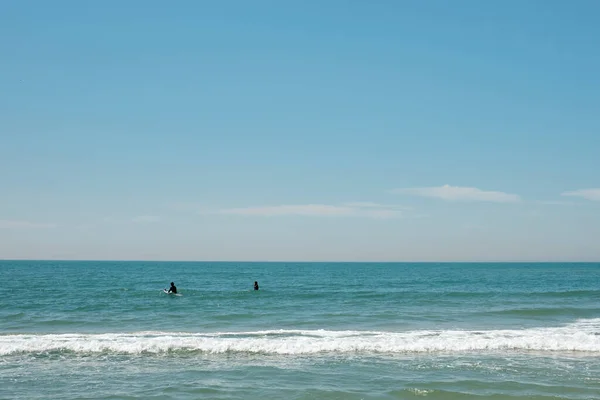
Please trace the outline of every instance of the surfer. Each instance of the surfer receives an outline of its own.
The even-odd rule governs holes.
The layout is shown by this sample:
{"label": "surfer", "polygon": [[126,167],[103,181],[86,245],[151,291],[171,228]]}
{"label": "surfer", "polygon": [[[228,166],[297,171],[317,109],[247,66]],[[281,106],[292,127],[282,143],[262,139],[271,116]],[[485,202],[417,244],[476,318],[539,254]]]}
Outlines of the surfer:
{"label": "surfer", "polygon": [[256,280],[254,283],[254,290],[259,290],[259,286]]}
{"label": "surfer", "polygon": [[171,282],[171,287],[169,288],[168,293],[172,293],[175,294],[177,293],[177,289],[175,285],[174,286],[174,282]]}

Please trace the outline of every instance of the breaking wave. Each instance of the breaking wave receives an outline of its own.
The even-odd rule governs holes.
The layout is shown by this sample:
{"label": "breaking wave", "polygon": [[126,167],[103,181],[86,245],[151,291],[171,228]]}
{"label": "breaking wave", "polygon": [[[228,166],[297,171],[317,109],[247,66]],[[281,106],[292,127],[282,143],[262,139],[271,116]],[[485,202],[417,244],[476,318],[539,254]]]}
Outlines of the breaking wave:
{"label": "breaking wave", "polygon": [[153,354],[177,351],[214,354],[229,353],[244,353],[294,355],[329,353],[345,354],[350,353],[449,353],[494,351],[583,352],[600,353],[600,319],[585,319],[565,326],[511,330],[419,330],[402,332],[370,331],[288,330],[272,330],[244,332],[189,333],[183,332],[151,332],[88,334],[73,333],[61,334],[16,334],[0,335],[0,356],[15,354],[60,352],[83,353]]}

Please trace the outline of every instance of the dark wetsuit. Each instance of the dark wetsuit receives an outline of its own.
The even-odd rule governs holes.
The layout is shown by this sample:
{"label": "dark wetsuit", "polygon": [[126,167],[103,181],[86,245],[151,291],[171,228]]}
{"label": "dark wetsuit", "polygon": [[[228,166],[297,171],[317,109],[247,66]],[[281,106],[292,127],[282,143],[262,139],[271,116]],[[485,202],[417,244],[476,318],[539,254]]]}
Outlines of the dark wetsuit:
{"label": "dark wetsuit", "polygon": [[254,286],[254,290],[259,290],[259,286],[258,283],[255,283]]}
{"label": "dark wetsuit", "polygon": [[169,293],[173,293],[175,294],[177,293],[177,289],[176,286],[172,285],[169,290]]}

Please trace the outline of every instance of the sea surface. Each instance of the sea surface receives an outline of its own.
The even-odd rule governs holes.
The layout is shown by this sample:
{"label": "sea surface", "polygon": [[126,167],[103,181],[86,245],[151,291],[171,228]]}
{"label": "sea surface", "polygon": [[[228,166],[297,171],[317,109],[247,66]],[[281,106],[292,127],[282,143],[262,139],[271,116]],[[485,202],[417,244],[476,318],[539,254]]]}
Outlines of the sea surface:
{"label": "sea surface", "polygon": [[[0,261],[0,399],[496,399],[600,399],[600,264],[450,263],[241,263]],[[162,293],[174,281],[181,295],[177,296]],[[259,292],[251,289],[255,280],[260,284]]]}

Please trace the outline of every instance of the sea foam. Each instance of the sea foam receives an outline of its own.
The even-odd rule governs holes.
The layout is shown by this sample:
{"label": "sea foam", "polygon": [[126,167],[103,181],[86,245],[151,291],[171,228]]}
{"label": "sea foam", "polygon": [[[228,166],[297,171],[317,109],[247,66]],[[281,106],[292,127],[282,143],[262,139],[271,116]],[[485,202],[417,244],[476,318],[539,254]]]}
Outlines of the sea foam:
{"label": "sea foam", "polygon": [[419,330],[400,332],[378,331],[282,330],[273,330],[242,332],[191,333],[183,332],[149,332],[89,334],[70,333],[62,334],[20,334],[0,335],[0,356],[15,354],[59,352],[90,353],[115,353],[130,354],[161,353],[173,351],[185,351],[217,354],[222,353],[247,353],[296,355],[326,353],[425,353],[429,352],[448,353],[498,351],[525,352],[529,351],[546,352],[583,352],[600,353],[600,319],[586,319],[561,327],[532,328],[516,330]]}

